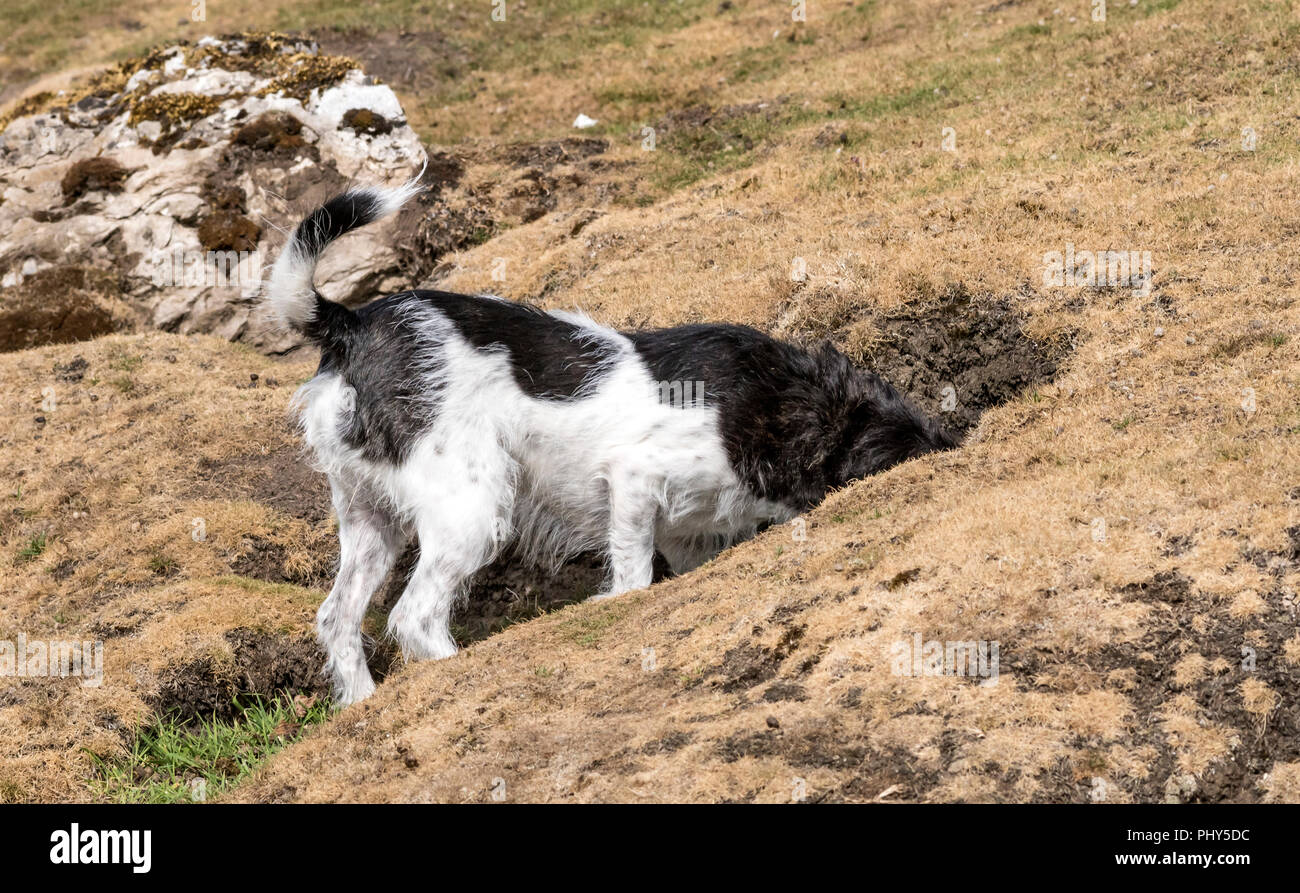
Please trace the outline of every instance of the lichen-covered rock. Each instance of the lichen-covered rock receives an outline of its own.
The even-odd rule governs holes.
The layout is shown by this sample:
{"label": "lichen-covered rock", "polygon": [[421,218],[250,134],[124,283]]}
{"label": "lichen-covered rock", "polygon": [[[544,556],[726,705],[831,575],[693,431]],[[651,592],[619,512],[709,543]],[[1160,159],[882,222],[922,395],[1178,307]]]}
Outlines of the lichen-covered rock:
{"label": "lichen-covered rock", "polygon": [[[321,54],[313,42],[272,34],[240,34],[158,49],[102,75],[74,93],[38,96],[23,103],[0,135],[0,286],[13,287],[40,270],[72,265],[112,272],[123,282],[124,298],[153,326],[183,332],[211,332],[277,353],[295,346],[296,340],[272,327],[254,299],[263,274],[279,246],[275,228],[290,225],[310,208],[351,183],[396,183],[411,177],[425,161],[425,152],[390,88],[372,82],[351,59]],[[327,254],[317,273],[317,287],[337,300],[358,301],[405,286],[394,244],[393,220],[351,235],[350,251]]]}

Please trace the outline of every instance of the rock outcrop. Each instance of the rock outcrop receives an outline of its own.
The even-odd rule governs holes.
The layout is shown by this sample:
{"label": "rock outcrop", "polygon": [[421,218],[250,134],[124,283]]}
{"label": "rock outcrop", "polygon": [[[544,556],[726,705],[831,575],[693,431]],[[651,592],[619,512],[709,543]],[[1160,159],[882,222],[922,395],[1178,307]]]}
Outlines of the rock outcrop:
{"label": "rock outcrop", "polygon": [[[265,267],[274,260],[280,237],[275,229],[290,225],[314,205],[353,182],[396,183],[415,174],[427,157],[392,90],[368,78],[351,59],[322,54],[313,42],[277,35],[245,34],[159,49],[100,76],[75,93],[26,101],[0,135],[0,315],[31,293],[30,276],[58,282],[63,268],[90,268],[116,275],[123,299],[145,325],[182,333],[201,331],[248,342],[269,353],[289,350],[297,341],[271,326],[254,299]],[[392,220],[351,235],[351,250],[327,255],[318,271],[317,285],[334,299],[358,301],[405,286]],[[87,316],[88,333],[123,327],[120,306]],[[27,332],[14,346],[28,346],[40,333]]]}

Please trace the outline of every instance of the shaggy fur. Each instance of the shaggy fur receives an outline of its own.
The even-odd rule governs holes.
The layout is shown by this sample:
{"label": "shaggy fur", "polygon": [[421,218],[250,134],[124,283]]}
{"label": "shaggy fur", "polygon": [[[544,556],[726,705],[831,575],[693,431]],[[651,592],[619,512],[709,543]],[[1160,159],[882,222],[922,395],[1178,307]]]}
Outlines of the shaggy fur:
{"label": "shaggy fur", "polygon": [[768,524],[789,520],[837,487],[916,456],[955,445],[953,439],[876,375],[856,368],[829,345],[808,352],[739,325],[697,325],[647,332],[617,332],[578,314],[542,310],[490,296],[408,290],[352,311],[322,297],[311,284],[316,260],[333,239],[396,210],[415,190],[409,185],[395,190],[358,189],[330,201],[299,223],[273,268],[267,295],[280,319],[321,346],[320,370],[295,396],[305,438],[331,484],[342,550],[337,581],[318,613],[318,631],[341,704],[367,697],[374,687],[362,650],[361,620],[371,598],[412,536],[419,538],[420,558],[387,626],[408,658],[443,658],[457,652],[449,627],[451,610],[475,573],[509,545],[534,563],[553,567],[584,550],[605,554],[610,576],[600,599],[649,585],[656,550],[680,574]]}

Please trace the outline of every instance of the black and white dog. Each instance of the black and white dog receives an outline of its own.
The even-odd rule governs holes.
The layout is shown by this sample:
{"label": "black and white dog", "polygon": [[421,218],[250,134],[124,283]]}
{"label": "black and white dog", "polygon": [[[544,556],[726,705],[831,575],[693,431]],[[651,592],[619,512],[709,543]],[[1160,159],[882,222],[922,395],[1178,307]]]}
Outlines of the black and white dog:
{"label": "black and white dog", "polygon": [[650,585],[656,549],[676,573],[691,569],[767,524],[788,521],[841,485],[956,442],[875,374],[859,369],[828,345],[810,353],[740,325],[706,324],[643,332],[618,332],[575,313],[541,310],[492,296],[414,290],[382,298],[354,311],[327,300],[312,286],[315,263],[331,240],[395,211],[418,190],[412,183],[397,189],[359,189],[336,197],[299,223],[273,267],[266,294],[278,317],[321,347],[319,372],[295,396],[304,436],[331,485],[341,544],[339,576],[316,618],[338,702],[350,704],[375,690],[362,653],[361,620],[370,600],[412,535],[419,538],[419,560],[387,626],[408,659],[449,657],[458,649],[448,629],[452,608],[476,572],[508,546],[537,564],[554,566],[590,550],[605,555],[610,575],[601,599]]}

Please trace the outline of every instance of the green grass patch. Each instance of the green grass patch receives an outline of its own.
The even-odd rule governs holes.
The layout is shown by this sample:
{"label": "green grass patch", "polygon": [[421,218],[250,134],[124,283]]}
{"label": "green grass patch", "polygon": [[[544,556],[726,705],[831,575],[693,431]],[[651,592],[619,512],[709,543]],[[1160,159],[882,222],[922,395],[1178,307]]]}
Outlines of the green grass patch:
{"label": "green grass patch", "polygon": [[174,573],[179,569],[179,565],[176,559],[161,553],[157,553],[150,558],[149,565],[150,569],[155,575],[164,576],[169,576]]}
{"label": "green grass patch", "polygon": [[45,550],[47,546],[47,537],[44,532],[33,535],[17,554],[17,559],[19,563],[24,563],[32,561],[39,557]]}
{"label": "green grass patch", "polygon": [[109,360],[109,367],[115,370],[128,373],[132,372],[139,368],[143,363],[143,355],[138,355],[130,354],[123,350],[117,350],[112,353]]}
{"label": "green grass patch", "polygon": [[99,775],[90,785],[106,800],[125,803],[165,803],[202,802],[234,787],[256,770],[268,757],[302,737],[313,726],[322,722],[330,715],[327,702],[283,697],[270,701],[255,700],[242,705],[235,721],[201,721],[184,725],[168,717],[142,729],[135,736],[128,755],[109,759],[92,754]]}

